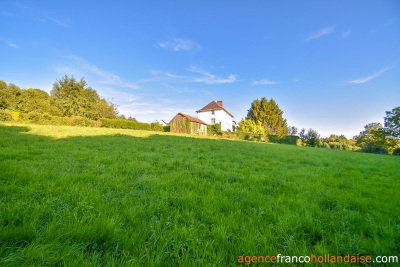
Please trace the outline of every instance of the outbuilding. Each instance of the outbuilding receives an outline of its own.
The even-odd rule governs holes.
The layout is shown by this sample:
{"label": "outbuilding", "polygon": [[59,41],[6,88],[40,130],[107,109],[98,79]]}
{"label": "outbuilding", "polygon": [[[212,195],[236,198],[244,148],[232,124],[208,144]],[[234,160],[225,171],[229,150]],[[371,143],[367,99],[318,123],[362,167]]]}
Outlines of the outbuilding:
{"label": "outbuilding", "polygon": [[201,120],[188,115],[182,113],[178,113],[169,123],[171,132],[181,133],[185,133],[189,134],[206,136],[207,134],[207,124]]}

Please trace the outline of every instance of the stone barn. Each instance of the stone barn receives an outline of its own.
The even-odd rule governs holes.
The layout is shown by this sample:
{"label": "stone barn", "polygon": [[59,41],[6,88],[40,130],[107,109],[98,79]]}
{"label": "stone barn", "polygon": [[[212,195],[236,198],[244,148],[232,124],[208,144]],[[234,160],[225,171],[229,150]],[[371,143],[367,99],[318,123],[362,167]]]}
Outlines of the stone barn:
{"label": "stone barn", "polygon": [[182,113],[178,113],[169,123],[171,132],[182,133],[205,136],[207,135],[207,124],[201,120],[188,115]]}

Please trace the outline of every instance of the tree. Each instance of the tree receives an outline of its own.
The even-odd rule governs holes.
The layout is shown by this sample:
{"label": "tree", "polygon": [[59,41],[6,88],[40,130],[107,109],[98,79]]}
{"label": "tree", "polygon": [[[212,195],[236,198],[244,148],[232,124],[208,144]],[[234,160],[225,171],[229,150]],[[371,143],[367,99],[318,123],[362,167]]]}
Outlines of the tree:
{"label": "tree", "polygon": [[11,101],[10,106],[13,110],[22,112],[27,113],[34,111],[40,113],[48,113],[53,115],[57,115],[57,108],[51,103],[51,99],[48,93],[42,90],[29,88],[30,89],[25,89],[21,90],[19,95]]}
{"label": "tree", "polygon": [[360,147],[364,152],[371,153],[380,153],[387,154],[389,149],[395,146],[395,140],[386,138],[387,134],[380,123],[371,123],[364,126],[365,130],[359,133],[359,135],[354,137],[356,140],[356,145]]}
{"label": "tree", "polygon": [[337,136],[339,135],[331,134],[327,140],[325,141],[332,142],[347,143],[348,141],[348,139],[343,135]]}
{"label": "tree", "polygon": [[261,124],[261,122],[256,122],[250,119],[243,120],[243,119],[239,122],[237,130],[240,132],[254,133],[261,134],[265,133],[265,130]]}
{"label": "tree", "polygon": [[286,119],[282,118],[283,112],[279,107],[276,102],[272,99],[268,101],[264,96],[261,101],[257,99],[253,101],[247,115],[246,120],[251,120],[256,123],[260,123],[263,128],[265,133],[270,134],[285,135],[288,133],[288,129]]}
{"label": "tree", "polygon": [[83,77],[79,82],[72,75],[70,79],[66,74],[63,78],[54,83],[51,94],[62,116],[80,116],[92,119],[107,118],[113,118],[117,115],[117,111],[116,107],[113,103],[109,102],[104,99],[99,97],[98,93],[90,87],[88,87],[86,82]]}
{"label": "tree", "polygon": [[290,135],[294,135],[293,136],[297,134],[298,130],[297,127],[293,126],[289,126],[288,129],[288,133],[286,134]]}
{"label": "tree", "polygon": [[9,108],[11,102],[21,93],[21,89],[17,86],[13,84],[9,84],[7,87],[7,84],[2,80],[0,80],[0,109],[5,109]]}
{"label": "tree", "polygon": [[306,134],[304,127],[300,132],[299,135],[302,140],[308,145],[313,147],[317,147],[320,143],[320,136],[316,130],[310,128]]}
{"label": "tree", "polygon": [[385,130],[388,135],[392,137],[399,138],[400,138],[400,107],[395,107],[397,108],[392,109],[392,111],[386,111],[386,115],[384,119]]}

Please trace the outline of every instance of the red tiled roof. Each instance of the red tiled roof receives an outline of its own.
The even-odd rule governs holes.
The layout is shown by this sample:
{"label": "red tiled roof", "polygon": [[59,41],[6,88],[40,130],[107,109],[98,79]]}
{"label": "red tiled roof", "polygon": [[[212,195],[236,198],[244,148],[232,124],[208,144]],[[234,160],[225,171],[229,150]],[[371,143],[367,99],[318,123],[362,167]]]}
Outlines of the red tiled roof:
{"label": "red tiled roof", "polygon": [[[206,123],[197,118],[181,113],[176,114],[179,115],[181,115],[189,119],[190,121],[195,122],[202,124],[207,125]],[[176,117],[175,115],[174,119]],[[171,122],[173,120],[172,118]]]}
{"label": "red tiled roof", "polygon": [[216,101],[211,101],[210,103],[205,106],[201,109],[195,112],[205,112],[215,110],[223,110],[227,113],[232,117],[234,117],[233,115],[224,108],[219,105],[218,104]]}

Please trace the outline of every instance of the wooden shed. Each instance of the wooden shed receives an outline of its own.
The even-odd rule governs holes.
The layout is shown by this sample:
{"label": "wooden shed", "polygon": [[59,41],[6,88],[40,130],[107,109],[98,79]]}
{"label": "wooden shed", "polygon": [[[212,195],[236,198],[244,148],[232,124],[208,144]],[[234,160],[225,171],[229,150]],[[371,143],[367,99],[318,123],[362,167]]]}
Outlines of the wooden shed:
{"label": "wooden shed", "polygon": [[182,133],[186,133],[190,134],[206,136],[207,134],[207,124],[202,121],[199,119],[182,113],[178,113],[169,123],[171,132]]}

